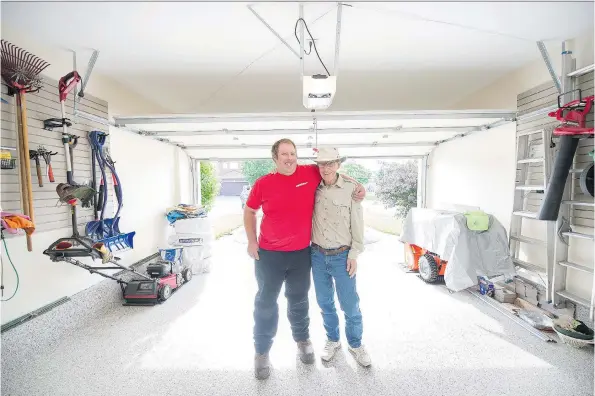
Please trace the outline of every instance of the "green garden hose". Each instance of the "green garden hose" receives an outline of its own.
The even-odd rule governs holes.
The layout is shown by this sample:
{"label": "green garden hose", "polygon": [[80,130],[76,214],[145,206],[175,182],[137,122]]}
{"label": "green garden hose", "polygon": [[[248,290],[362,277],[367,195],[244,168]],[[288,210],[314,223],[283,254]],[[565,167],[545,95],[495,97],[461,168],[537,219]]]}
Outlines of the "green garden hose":
{"label": "green garden hose", "polygon": [[[1,299],[1,301],[8,301],[12,299],[16,294],[19,288],[20,281],[18,272],[15,267],[10,257],[7,247],[5,239],[3,233],[1,238],[9,261],[16,275],[16,286],[15,290],[13,294],[10,298],[6,299]],[[4,287],[3,277],[4,275],[4,269],[2,264],[2,279],[0,287],[2,295],[3,297]]]}

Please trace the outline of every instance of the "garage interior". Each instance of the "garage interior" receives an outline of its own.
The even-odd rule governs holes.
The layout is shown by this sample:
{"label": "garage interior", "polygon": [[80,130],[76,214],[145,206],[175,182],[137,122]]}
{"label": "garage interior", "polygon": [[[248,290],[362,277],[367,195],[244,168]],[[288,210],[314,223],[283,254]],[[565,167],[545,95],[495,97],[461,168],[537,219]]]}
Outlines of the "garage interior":
{"label": "garage interior", "polygon": [[[0,182],[3,219],[1,333],[2,395],[208,394],[213,395],[362,395],[461,395],[488,389],[492,394],[594,395],[593,341],[574,347],[556,331],[541,331],[518,315],[519,310],[545,316],[566,314],[593,329],[595,310],[592,172],[590,193],[585,191],[584,176],[593,165],[593,110],[584,106],[586,124],[567,171],[556,218],[539,220],[561,147],[561,121],[551,114],[574,98],[584,105],[594,93],[594,5],[586,2],[440,3],[58,3],[2,2],[3,70],[8,51],[13,61],[24,53],[4,48],[18,48],[41,61],[34,92],[23,93],[2,79],[2,170]],[[490,214],[506,233],[503,249],[516,273],[511,283],[494,276],[492,285],[516,292],[515,304],[499,303],[476,284],[463,290],[449,290],[449,283],[426,284],[410,267],[412,239],[366,229],[366,250],[359,261],[358,284],[364,321],[364,342],[373,360],[372,368],[359,367],[345,350],[329,365],[319,359],[326,336],[314,293],[310,290],[310,334],[318,359],[308,367],[298,360],[286,316],[286,298],[279,296],[280,324],[271,353],[273,372],[267,381],[256,381],[253,371],[254,262],[247,256],[244,227],[217,238],[210,234],[198,243],[209,247],[209,255],[193,258],[192,279],[155,306],[123,306],[121,284],[86,270],[91,267],[130,283],[134,275],[120,269],[119,264],[143,274],[169,250],[198,251],[169,216],[201,203],[200,163],[270,158],[271,144],[282,137],[294,140],[300,160],[313,160],[316,147],[332,146],[351,159],[415,159],[419,165],[416,213],[439,215],[480,211]],[[104,242],[118,260],[102,264],[103,253],[75,258],[84,268],[47,253],[62,238],[90,235],[98,215],[84,201],[90,198],[88,184],[95,175],[97,189],[103,174],[95,167],[97,141],[90,136],[98,136],[115,165],[104,176],[105,219],[120,218]],[[319,73],[337,79],[331,103],[313,111],[303,81]],[[35,231],[11,233],[6,223],[28,215]],[[80,186],[64,198],[56,194],[59,183]],[[21,157],[24,129],[31,162]],[[430,226],[422,240],[440,235]],[[199,207],[195,217],[210,220]],[[71,138],[65,142],[64,117]],[[79,199],[74,212],[69,201]]]}

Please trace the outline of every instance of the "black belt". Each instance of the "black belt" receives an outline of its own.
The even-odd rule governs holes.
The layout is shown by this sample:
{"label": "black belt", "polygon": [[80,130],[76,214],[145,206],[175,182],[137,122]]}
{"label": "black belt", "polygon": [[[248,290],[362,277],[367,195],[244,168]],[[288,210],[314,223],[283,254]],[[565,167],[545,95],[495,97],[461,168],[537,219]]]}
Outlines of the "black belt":
{"label": "black belt", "polygon": [[332,249],[326,249],[314,243],[312,243],[312,248],[316,249],[317,250],[323,254],[329,256],[337,255],[350,249],[350,246],[342,246],[338,248]]}

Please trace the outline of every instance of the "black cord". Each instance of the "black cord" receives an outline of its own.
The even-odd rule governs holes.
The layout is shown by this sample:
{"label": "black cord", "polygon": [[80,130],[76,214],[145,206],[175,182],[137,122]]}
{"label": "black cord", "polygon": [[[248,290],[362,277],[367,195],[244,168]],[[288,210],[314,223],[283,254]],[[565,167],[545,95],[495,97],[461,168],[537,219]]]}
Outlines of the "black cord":
{"label": "black cord", "polygon": [[313,45],[316,54],[319,60],[327,73],[328,77],[330,74],[327,68],[323,62],[317,50],[317,48],[314,39],[307,26],[307,25],[306,21],[302,18],[298,18],[295,25],[294,32],[296,38],[299,44],[301,45],[301,43],[298,37],[297,32],[297,28],[300,21],[302,21],[312,41],[311,42]]}
{"label": "black cord", "polygon": [[309,44],[309,52],[306,52],[304,49],[304,53],[307,55],[310,55],[312,51],[312,49],[313,41],[310,41]]}

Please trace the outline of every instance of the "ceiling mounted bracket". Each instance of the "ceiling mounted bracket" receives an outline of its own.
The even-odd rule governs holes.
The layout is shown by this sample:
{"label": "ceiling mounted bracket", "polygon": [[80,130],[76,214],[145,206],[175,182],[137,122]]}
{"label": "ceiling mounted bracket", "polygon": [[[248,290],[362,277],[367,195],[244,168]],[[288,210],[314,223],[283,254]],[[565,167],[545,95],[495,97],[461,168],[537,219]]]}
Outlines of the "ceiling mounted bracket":
{"label": "ceiling mounted bracket", "polygon": [[[74,90],[74,112],[76,118],[77,105],[84,96],[85,89],[87,85],[95,64],[98,57],[99,51],[94,50],[89,60],[86,71],[85,76],[81,81],[81,88],[80,92],[77,92],[79,86],[75,85]],[[77,71],[77,54],[75,50],[71,50],[73,54],[73,71]]]}
{"label": "ceiling mounted bracket", "polygon": [[545,63],[547,68],[554,83],[557,89],[560,94],[562,93],[562,88],[560,79],[556,73],[552,64],[550,56],[545,45],[542,41],[538,41],[537,44],[539,50]]}
{"label": "ceiling mounted bracket", "polygon": [[258,19],[286,46],[291,52],[299,58],[300,58],[300,55],[290,46],[288,42],[281,37],[258,13],[252,8],[252,5],[247,5],[247,7],[256,17]]}

